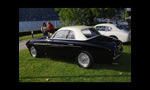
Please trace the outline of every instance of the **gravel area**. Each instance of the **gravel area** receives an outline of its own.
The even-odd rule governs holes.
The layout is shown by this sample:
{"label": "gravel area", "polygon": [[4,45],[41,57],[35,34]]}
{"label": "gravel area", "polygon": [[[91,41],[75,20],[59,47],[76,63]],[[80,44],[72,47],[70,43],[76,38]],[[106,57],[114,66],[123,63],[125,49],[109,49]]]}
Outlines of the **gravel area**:
{"label": "gravel area", "polygon": [[19,51],[24,49],[28,47],[26,47],[26,42],[29,40],[23,40],[19,41]]}

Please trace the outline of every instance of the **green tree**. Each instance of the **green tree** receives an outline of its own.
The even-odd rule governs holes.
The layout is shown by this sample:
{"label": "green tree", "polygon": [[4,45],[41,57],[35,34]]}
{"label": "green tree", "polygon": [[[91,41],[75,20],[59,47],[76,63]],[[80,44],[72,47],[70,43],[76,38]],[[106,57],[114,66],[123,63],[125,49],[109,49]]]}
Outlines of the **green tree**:
{"label": "green tree", "polygon": [[71,24],[78,25],[89,25],[94,24],[94,18],[98,17],[99,16],[99,12],[98,8],[56,8],[55,10],[59,12],[60,20],[63,26],[68,25],[73,25]]}
{"label": "green tree", "polygon": [[124,19],[124,21],[126,21],[126,17],[130,16],[129,15],[127,11],[126,12],[126,8],[123,9],[123,14],[122,15]]}
{"label": "green tree", "polygon": [[107,19],[105,18],[109,19],[112,19],[117,13],[116,12],[116,8],[99,8],[99,14],[100,12],[99,16],[100,14],[99,18],[102,18]]}
{"label": "green tree", "polygon": [[96,24],[96,21],[95,23],[94,18],[102,18],[107,19],[105,18],[110,19],[116,19],[117,21],[117,15],[121,13],[121,12],[119,11],[124,10],[123,16],[124,15],[126,15],[122,17],[128,16],[128,13],[125,14],[125,9],[123,8],[55,8],[55,10],[59,12],[60,20],[63,26],[64,25],[73,25],[71,24],[78,25],[89,25]]}

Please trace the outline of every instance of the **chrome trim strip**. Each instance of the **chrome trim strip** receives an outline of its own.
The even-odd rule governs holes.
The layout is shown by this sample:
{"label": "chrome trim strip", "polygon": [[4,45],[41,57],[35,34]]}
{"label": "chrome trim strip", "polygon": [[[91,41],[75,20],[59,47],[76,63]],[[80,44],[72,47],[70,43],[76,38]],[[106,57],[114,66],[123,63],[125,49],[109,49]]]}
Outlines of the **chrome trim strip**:
{"label": "chrome trim strip", "polygon": [[62,45],[64,44],[56,44],[44,43],[32,43],[35,45],[51,45],[53,47],[59,47],[57,46],[62,47],[81,47],[79,46],[75,46],[72,44]]}
{"label": "chrome trim strip", "polygon": [[114,60],[118,58],[119,58],[120,55],[116,55],[118,56],[113,57],[113,61]]}
{"label": "chrome trim strip", "polygon": [[35,45],[51,45],[53,44],[47,43],[32,43]]}

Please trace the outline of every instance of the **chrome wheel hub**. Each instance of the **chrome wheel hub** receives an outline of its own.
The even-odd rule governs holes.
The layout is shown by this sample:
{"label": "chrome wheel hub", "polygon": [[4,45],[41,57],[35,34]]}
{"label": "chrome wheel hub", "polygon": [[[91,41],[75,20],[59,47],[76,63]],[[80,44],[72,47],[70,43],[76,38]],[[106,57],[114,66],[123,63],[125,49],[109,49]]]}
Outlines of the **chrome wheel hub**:
{"label": "chrome wheel hub", "polygon": [[31,51],[31,55],[34,57],[36,57],[37,53],[36,49],[33,47],[32,47],[30,51]]}
{"label": "chrome wheel hub", "polygon": [[78,57],[78,61],[80,65],[84,67],[88,67],[90,60],[89,56],[85,53],[80,53]]}

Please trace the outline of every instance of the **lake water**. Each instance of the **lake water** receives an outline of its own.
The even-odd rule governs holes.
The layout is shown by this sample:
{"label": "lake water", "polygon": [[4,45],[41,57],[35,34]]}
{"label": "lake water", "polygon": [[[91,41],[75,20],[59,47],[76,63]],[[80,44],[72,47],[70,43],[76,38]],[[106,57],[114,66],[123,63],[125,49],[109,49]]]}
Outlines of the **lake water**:
{"label": "lake water", "polygon": [[[47,21],[19,21],[19,32],[29,31],[34,30],[32,31],[36,30],[40,30],[41,28],[41,24],[42,26],[43,22],[46,22],[47,24]],[[54,28],[59,27],[61,27],[61,24],[59,20],[54,20],[56,21],[50,21],[52,25],[53,23]]]}
{"label": "lake water", "polygon": [[[47,24],[47,21],[19,21],[19,32],[29,31],[34,30],[32,31],[36,30],[40,30],[41,28],[41,24],[42,26],[43,22],[46,22]],[[62,27],[61,26],[60,20],[56,20],[52,21],[49,21],[53,24],[54,28],[58,27]],[[115,24],[116,22],[117,21],[113,21],[111,22]],[[120,23],[119,20],[118,23]]]}

